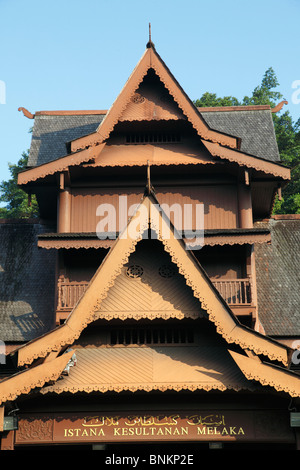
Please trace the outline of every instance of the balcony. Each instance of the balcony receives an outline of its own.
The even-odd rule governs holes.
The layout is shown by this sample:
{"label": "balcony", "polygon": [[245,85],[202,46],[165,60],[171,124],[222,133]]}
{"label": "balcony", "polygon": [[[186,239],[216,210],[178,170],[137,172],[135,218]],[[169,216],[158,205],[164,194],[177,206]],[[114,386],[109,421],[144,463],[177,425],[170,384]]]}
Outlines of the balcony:
{"label": "balcony", "polygon": [[[248,277],[243,279],[212,279],[213,284],[223,298],[232,309],[236,315],[250,315],[256,310],[252,300],[251,285],[251,281]],[[89,282],[82,281],[82,282],[59,279],[58,282],[58,299],[56,313],[56,321],[58,325],[62,320],[66,319],[69,313],[74,307],[87,288]]]}
{"label": "balcony", "polygon": [[251,283],[249,278],[244,279],[230,279],[218,280],[212,279],[212,282],[223,298],[230,306],[241,306],[252,305],[251,287]]}

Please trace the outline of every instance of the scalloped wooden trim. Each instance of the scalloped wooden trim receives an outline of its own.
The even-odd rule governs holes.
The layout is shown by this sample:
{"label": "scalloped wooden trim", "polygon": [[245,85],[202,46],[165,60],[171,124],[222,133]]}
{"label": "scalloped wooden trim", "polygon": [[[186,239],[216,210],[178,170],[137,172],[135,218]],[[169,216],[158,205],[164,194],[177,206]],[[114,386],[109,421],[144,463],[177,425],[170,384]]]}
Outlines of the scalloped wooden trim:
{"label": "scalloped wooden trim", "polygon": [[202,117],[198,110],[190,100],[166,66],[154,48],[148,48],[144,53],[122,90],[103,120],[100,124],[96,132],[85,137],[74,140],[71,145],[72,151],[84,148],[91,143],[99,142],[100,143],[107,139],[122,115],[125,109],[136,90],[149,69],[153,69],[157,74],[182,111],[202,138],[223,144],[236,149],[238,145],[238,138],[235,136],[231,136],[211,129]]}
{"label": "scalloped wooden trim", "polygon": [[100,248],[107,249],[111,248],[115,241],[116,240],[102,240],[98,239],[92,240],[87,240],[83,238],[74,239],[70,238],[71,239],[59,239],[47,240],[49,239],[38,240],[38,244],[37,244],[39,248],[48,249],[89,249],[93,248],[98,249]]}
{"label": "scalloped wooden trim", "polygon": [[255,244],[259,244],[266,243],[271,241],[271,234],[270,233],[266,234],[257,234],[235,235],[220,235],[204,237],[204,244],[208,246],[214,246],[218,245],[221,246],[228,245],[232,246],[234,245]]}
{"label": "scalloped wooden trim", "polygon": [[56,173],[66,171],[71,166],[79,165],[83,163],[91,160],[96,158],[101,151],[105,144],[95,147],[89,147],[89,148],[70,155],[65,156],[56,160],[37,166],[21,172],[18,175],[18,185],[24,185],[32,181],[36,181],[37,180]]}
{"label": "scalloped wooden trim", "polygon": [[164,320],[175,319],[181,320],[187,318],[195,320],[199,318],[201,314],[195,311],[185,311],[184,313],[180,311],[166,311],[144,312],[119,312],[105,311],[99,310],[97,318],[110,321],[116,319],[124,321],[129,319],[140,320],[145,319],[149,320],[160,319]]}
{"label": "scalloped wooden trim", "polygon": [[36,387],[42,387],[48,382],[57,380],[71,358],[73,351],[71,351],[55,359],[32,368],[26,369],[18,374],[12,376],[0,383],[0,404],[5,402],[14,400],[19,396],[23,394],[27,394]]}
{"label": "scalloped wooden trim", "polygon": [[258,157],[252,156],[236,150],[223,147],[218,144],[202,140],[202,142],[210,153],[214,156],[219,158],[229,160],[227,161],[238,163],[239,165],[248,167],[268,174],[288,180],[291,178],[290,169],[285,167],[278,163],[269,161],[263,160]]}
{"label": "scalloped wooden trim", "polygon": [[294,397],[300,397],[300,376],[295,374],[291,371],[273,367],[269,364],[265,364],[259,361],[255,357],[255,360],[237,353],[229,351],[238,366],[248,380],[254,380],[265,386],[273,387],[277,392],[285,392]]}
{"label": "scalloped wooden trim", "polygon": [[100,393],[113,392],[120,393],[124,391],[128,391],[132,392],[143,391],[147,392],[156,391],[166,392],[171,390],[176,391],[188,390],[189,391],[203,390],[208,392],[214,390],[222,391],[231,390],[237,391],[248,390],[250,389],[246,387],[240,387],[236,385],[213,384],[197,383],[160,383],[124,384],[103,384],[81,385],[75,385],[69,386],[62,383],[59,387],[49,386],[40,391],[42,394],[53,393],[53,392],[59,394],[65,392],[69,392],[74,394],[80,392],[90,393],[95,391]]}

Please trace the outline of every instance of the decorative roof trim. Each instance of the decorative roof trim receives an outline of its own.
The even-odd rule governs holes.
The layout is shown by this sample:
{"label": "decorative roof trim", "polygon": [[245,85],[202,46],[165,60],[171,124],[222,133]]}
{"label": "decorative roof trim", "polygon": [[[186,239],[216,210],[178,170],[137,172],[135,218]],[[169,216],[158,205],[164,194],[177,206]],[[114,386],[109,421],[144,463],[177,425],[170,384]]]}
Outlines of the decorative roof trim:
{"label": "decorative roof trim", "polygon": [[34,119],[35,115],[29,112],[26,108],[22,107],[20,107],[19,106],[18,111],[22,111],[24,116],[30,119]]}
{"label": "decorative roof trim", "polygon": [[243,111],[264,111],[268,110],[271,111],[271,107],[268,105],[246,105],[242,106],[227,106],[207,107],[197,107],[197,108],[200,113],[205,112],[222,112]]}
{"label": "decorative roof trim", "polygon": [[[217,112],[248,111],[259,111],[270,110],[273,114],[281,110],[284,104],[288,105],[288,101],[282,101],[273,108],[268,105],[256,105],[234,106],[208,107],[196,107],[200,113],[205,112]],[[103,110],[50,110],[38,111],[33,114],[23,107],[19,107],[17,111],[22,111],[25,117],[32,119],[36,116],[47,115],[49,116],[54,115],[58,116],[60,115],[64,116],[83,115],[103,115],[107,114],[108,110],[107,109]]]}
{"label": "decorative roof trim", "polygon": [[[142,240],[144,231],[150,227],[156,231],[158,239],[162,242],[165,249],[169,254],[195,295],[201,303],[201,307],[207,311],[209,318],[216,326],[218,332],[230,343],[238,344],[244,349],[249,349],[257,354],[262,354],[273,360],[277,360],[287,365],[289,348],[243,326],[238,321],[224,300],[220,295],[192,253],[186,249],[184,242],[175,236],[174,229],[170,223],[158,208],[158,202],[153,193],[144,197],[135,214],[130,220],[127,226],[116,241],[95,274],[85,292],[67,319],[65,324],[42,337],[26,344],[18,350],[18,365],[28,364],[38,357],[44,357],[51,351],[73,343],[80,335],[83,329],[95,319],[95,312],[97,312],[102,301],[108,294],[110,287],[114,285],[115,280],[122,268],[128,261],[130,255],[135,249],[137,243]],[[171,236],[168,240],[164,236],[167,233]],[[138,226],[139,230],[134,231]]]}
{"label": "decorative roof trim", "polygon": [[66,171],[71,166],[79,165],[84,162],[88,162],[96,158],[104,146],[106,144],[103,144],[98,147],[90,147],[87,149],[77,152],[38,166],[29,169],[21,172],[18,175],[18,185],[24,185],[28,183],[45,177],[60,172]]}
{"label": "decorative roof trim", "polygon": [[219,157],[226,160],[237,163],[241,166],[245,166],[281,178],[287,180],[291,179],[290,173],[290,169],[285,167],[281,164],[261,159],[261,158],[253,156],[237,150],[221,146],[216,143],[209,142],[202,140],[203,143],[209,152],[214,156]]}
{"label": "decorative roof trim", "polygon": [[[96,233],[86,232],[87,233],[82,232],[80,233],[55,233],[43,234],[38,236],[38,247],[46,249],[73,249],[71,248],[78,249],[102,248],[107,249],[111,248],[116,239],[107,237],[106,239],[102,239],[98,238]],[[236,229],[228,230],[204,230],[204,246],[210,246],[239,245],[259,243],[265,243],[271,241],[271,237],[270,230],[264,229],[244,229],[240,230]],[[188,239],[184,239],[185,243],[189,245]]]}
{"label": "decorative roof trim", "polygon": [[154,48],[147,48],[122,90],[103,120],[100,124],[96,132],[78,139],[72,141],[71,146],[71,151],[76,151],[99,142],[103,142],[107,139],[126,107],[129,101],[133,95],[149,69],[153,69],[157,74],[168,90],[180,108],[187,117],[197,132],[202,138],[234,148],[237,148],[239,139],[237,137],[228,135],[211,129],[204,120],[198,110],[183,90],[160,57]]}
{"label": "decorative roof trim", "polygon": [[25,370],[6,379],[0,382],[0,405],[5,402],[14,400],[19,396],[23,394],[27,394],[36,387],[41,387],[51,381],[56,381],[59,377],[71,358],[74,351],[70,351],[53,360]]}
{"label": "decorative roof trim", "polygon": [[111,248],[115,240],[105,239],[107,240],[101,240],[96,237],[93,239],[87,239],[83,236],[76,239],[72,238],[54,239],[38,239],[38,248],[51,249],[92,249],[90,248],[98,249],[100,248],[107,249]]}
{"label": "decorative roof trim", "polygon": [[257,356],[255,360],[232,351],[229,351],[238,366],[248,380],[255,380],[263,385],[272,387],[279,392],[285,392],[294,397],[300,397],[300,376],[288,370],[273,366],[273,365],[264,363],[257,360]]}
{"label": "decorative roof trim", "polygon": [[237,391],[248,390],[250,388],[243,387],[239,387],[235,385],[230,386],[221,384],[187,383],[175,382],[177,383],[152,383],[130,384],[104,384],[80,385],[74,385],[70,386],[62,384],[58,391],[53,387],[48,387],[40,391],[43,395],[52,392],[58,393],[67,392],[75,393],[80,392],[95,392],[95,391],[103,393],[110,392],[115,392],[119,393],[125,391],[135,392],[140,391],[150,392],[151,391],[158,391],[165,392],[170,390],[177,391],[187,390],[190,391],[203,390],[208,392],[214,390],[222,391],[231,390]]}
{"label": "decorative roof trim", "polygon": [[272,113],[276,113],[280,111],[283,107],[283,106],[288,104],[288,101],[284,100],[279,103],[273,108],[271,110]]}
{"label": "decorative roof trim", "polygon": [[204,235],[204,246],[213,246],[220,245],[218,246],[231,245],[229,246],[238,245],[251,244],[258,243],[258,244],[270,242],[271,240],[271,235],[269,231],[259,232],[255,232],[250,230],[246,233],[227,233],[229,234],[223,233],[220,229],[220,233],[212,234],[211,235],[207,234]]}
{"label": "decorative roof trim", "polygon": [[50,111],[45,110],[47,111],[39,111],[35,113],[35,116],[47,115],[50,116],[54,115],[57,116],[65,116],[86,115],[105,115],[107,112],[107,110],[55,110]]}
{"label": "decorative roof trim", "polygon": [[288,101],[284,100],[279,103],[273,108],[272,109],[270,105],[252,105],[230,106],[208,107],[197,107],[200,113],[203,112],[222,112],[243,111],[269,111],[273,113],[277,113],[279,111],[283,108],[283,106],[288,104]]}

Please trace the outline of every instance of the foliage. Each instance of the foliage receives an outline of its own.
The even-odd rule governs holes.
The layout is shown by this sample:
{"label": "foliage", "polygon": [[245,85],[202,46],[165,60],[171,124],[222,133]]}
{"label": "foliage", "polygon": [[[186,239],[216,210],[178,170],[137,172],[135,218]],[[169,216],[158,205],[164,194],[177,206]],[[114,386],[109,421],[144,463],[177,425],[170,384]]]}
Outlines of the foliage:
{"label": "foliage", "polygon": [[17,164],[8,164],[11,177],[8,181],[2,181],[0,184],[0,203],[5,203],[5,207],[0,207],[0,218],[30,218],[38,216],[38,205],[35,196],[32,196],[30,207],[28,204],[28,196],[24,191],[17,186],[17,178],[19,172],[26,168],[29,156],[28,152],[23,152],[23,153]]}
{"label": "foliage", "polygon": [[[288,110],[281,114],[273,113],[273,119],[274,127],[279,151],[282,163],[291,168],[291,180],[287,186],[283,189],[281,201],[276,198],[274,209],[274,213],[279,213],[283,214],[292,213],[300,213],[300,118],[295,124]],[[276,90],[279,85],[276,74],[271,66],[264,74],[261,84],[254,89],[251,96],[245,96],[241,102],[237,98],[230,96],[219,98],[216,94],[205,92],[200,99],[195,100],[194,103],[197,107],[224,106],[253,105],[268,105],[273,109],[283,97],[281,93]]]}

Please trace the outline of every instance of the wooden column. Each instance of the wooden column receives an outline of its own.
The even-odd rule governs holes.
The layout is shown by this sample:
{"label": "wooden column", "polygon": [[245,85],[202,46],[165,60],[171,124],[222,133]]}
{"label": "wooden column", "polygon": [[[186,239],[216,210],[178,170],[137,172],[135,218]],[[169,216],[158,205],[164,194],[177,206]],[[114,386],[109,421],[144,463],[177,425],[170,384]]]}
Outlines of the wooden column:
{"label": "wooden column", "polygon": [[253,221],[252,206],[251,191],[250,186],[242,182],[238,182],[238,202],[239,224],[239,228],[253,228]]}
{"label": "wooden column", "polygon": [[58,204],[58,218],[57,229],[58,233],[69,233],[71,228],[71,195],[70,188],[65,186],[65,177],[62,172],[60,175],[60,188]]}

